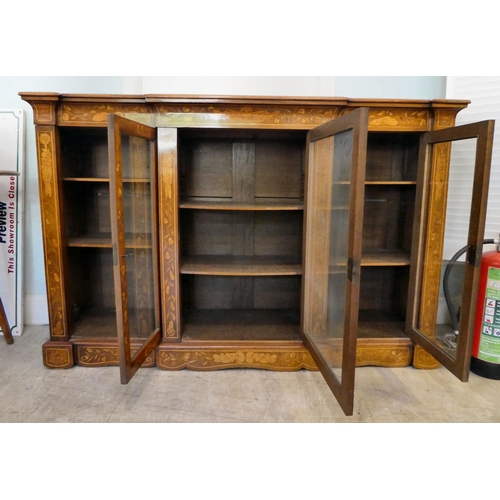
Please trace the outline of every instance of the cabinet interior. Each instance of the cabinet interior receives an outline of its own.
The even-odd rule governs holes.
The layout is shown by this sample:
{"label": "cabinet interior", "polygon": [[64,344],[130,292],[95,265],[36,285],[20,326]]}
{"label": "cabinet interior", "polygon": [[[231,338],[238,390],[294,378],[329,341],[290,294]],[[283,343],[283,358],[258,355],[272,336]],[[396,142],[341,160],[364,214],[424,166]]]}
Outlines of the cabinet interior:
{"label": "cabinet interior", "polygon": [[[178,129],[180,255],[182,340],[300,340],[306,130]],[[419,133],[392,133],[370,132],[368,140],[361,282],[359,338],[403,336],[409,273],[412,227],[415,198]],[[106,128],[60,127],[62,192],[64,206],[67,270],[67,291],[74,336],[116,336],[109,192],[109,173]],[[128,187],[132,197],[141,186]],[[152,228],[145,226],[146,240]],[[143,203],[151,203],[142,192]]]}
{"label": "cabinet interior", "polygon": [[179,181],[180,203],[182,298],[182,340],[300,340],[300,303],[302,275],[302,248],[305,153],[306,131],[226,130],[189,129],[179,132]]}

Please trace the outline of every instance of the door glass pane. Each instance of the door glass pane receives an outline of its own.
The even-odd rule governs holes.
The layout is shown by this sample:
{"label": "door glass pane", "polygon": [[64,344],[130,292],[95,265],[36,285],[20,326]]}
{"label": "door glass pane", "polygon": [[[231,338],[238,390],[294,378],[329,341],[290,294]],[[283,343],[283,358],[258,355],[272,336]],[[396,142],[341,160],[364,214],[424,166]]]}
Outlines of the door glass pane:
{"label": "door glass pane", "polygon": [[315,204],[317,212],[315,218],[318,222],[317,237],[317,245],[326,249],[325,259],[318,258],[313,287],[317,290],[323,289],[325,293],[315,293],[317,302],[314,306],[314,320],[311,330],[311,337],[320,353],[338,380],[342,381],[342,366],[344,343],[344,337],[346,333],[346,298],[349,293],[347,279],[348,263],[349,219],[352,155],[352,129],[338,134],[331,138],[323,139],[317,142],[317,167],[321,180],[317,185],[317,192],[319,203]]}
{"label": "door glass pane", "polygon": [[130,336],[134,338],[147,338],[158,327],[155,312],[155,264],[153,248],[153,235],[152,200],[151,163],[151,156],[150,141],[141,138],[122,135],[121,140],[124,220],[127,275],[127,293]]}
{"label": "door glass pane", "polygon": [[[457,343],[460,320],[462,299],[464,292],[468,234],[472,200],[476,139],[468,139],[451,143],[439,143],[434,146],[432,173],[429,180],[426,212],[428,221],[424,251],[425,251],[422,273],[421,292],[424,298],[420,305],[417,323],[418,330],[431,339],[454,361],[457,355]],[[449,175],[447,172],[446,155],[450,151]]]}

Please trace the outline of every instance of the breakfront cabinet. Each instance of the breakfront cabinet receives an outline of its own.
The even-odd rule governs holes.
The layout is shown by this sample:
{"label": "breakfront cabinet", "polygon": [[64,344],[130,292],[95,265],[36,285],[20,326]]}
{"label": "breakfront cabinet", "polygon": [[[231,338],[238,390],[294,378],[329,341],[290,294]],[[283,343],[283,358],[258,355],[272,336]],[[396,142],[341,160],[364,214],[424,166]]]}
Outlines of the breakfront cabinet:
{"label": "breakfront cabinet", "polygon": [[[428,368],[444,365],[463,380],[467,379],[488,184],[493,122],[454,127],[456,115],[469,101],[373,100],[338,98],[247,97],[148,95],[78,95],[22,92],[21,96],[34,110],[50,327],[50,339],[43,345],[43,362],[49,368],[119,365],[122,383],[127,383],[139,367],[157,367],[163,370],[249,368],[277,370],[320,369],[346,414],[352,414],[355,367],[367,365]],[[468,221],[461,237],[469,249],[458,278],[460,330],[450,341],[450,321],[440,297],[448,234],[452,229],[448,178],[454,170],[453,150],[456,140],[472,142],[477,154],[464,189],[472,195],[461,203]]]}

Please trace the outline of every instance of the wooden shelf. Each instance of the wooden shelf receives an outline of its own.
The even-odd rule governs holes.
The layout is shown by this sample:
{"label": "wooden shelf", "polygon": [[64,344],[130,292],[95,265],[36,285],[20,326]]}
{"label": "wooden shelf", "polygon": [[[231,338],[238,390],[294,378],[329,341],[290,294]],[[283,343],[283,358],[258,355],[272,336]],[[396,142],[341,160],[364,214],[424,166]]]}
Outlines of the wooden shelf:
{"label": "wooden shelf", "polygon": [[234,211],[238,210],[247,211],[273,211],[296,210],[303,210],[304,208],[303,200],[283,200],[261,199],[256,199],[254,203],[242,203],[234,202],[231,200],[196,200],[191,199],[181,201],[178,208],[185,209],[214,210],[225,210]]}
{"label": "wooden shelf", "polygon": [[[361,260],[361,266],[366,267],[384,267],[405,266],[409,266],[411,262],[410,257],[410,253],[400,250],[388,250],[386,251],[371,251],[363,252]],[[330,265],[330,274],[337,272],[344,272],[346,266],[345,262]]]}
{"label": "wooden shelf", "polygon": [[[399,180],[395,181],[391,180],[365,180],[365,184],[368,185],[389,185],[387,186],[394,185],[415,185],[418,183],[414,180]],[[336,184],[334,185],[349,185],[352,183],[349,181],[338,181],[334,183]]]}
{"label": "wooden shelf", "polygon": [[195,310],[186,312],[183,326],[182,341],[211,341],[215,340],[224,341],[261,340],[277,341],[300,340],[300,314],[298,310],[261,309],[257,310]]}
{"label": "wooden shelf", "polygon": [[415,185],[418,183],[415,181],[372,181],[367,180],[366,182],[365,180],[365,185],[379,185],[390,186],[392,185],[397,186],[402,185],[400,186],[411,185]]}
{"label": "wooden shelf", "polygon": [[219,276],[279,276],[302,275],[302,263],[295,257],[269,256],[226,256],[200,255],[185,257],[181,265],[181,274],[187,274],[210,275]]}
{"label": "wooden shelf", "polygon": [[362,253],[361,266],[410,266],[410,253],[400,250],[388,250],[386,251],[367,251]]}
{"label": "wooden shelf", "polygon": [[65,177],[64,176],[63,181],[68,182],[78,182],[97,183],[109,183],[109,178],[91,177]]}
{"label": "wooden shelf", "polygon": [[[117,338],[116,310],[112,309],[101,309],[93,308],[79,314],[73,321],[73,327],[72,340],[96,338],[114,339]],[[137,336],[135,331],[131,331],[131,339],[145,339],[149,335]],[[132,310],[129,317],[132,326],[134,322],[134,311]]]}
{"label": "wooden shelf", "polygon": [[[97,183],[109,183],[109,178],[93,177],[64,177],[62,181],[71,182],[76,182]],[[127,179],[125,178],[121,180],[125,183],[149,183],[151,179],[147,178],[139,178]]]}
{"label": "wooden shelf", "polygon": [[[67,238],[67,247],[78,248],[112,248],[112,242],[111,233],[98,233],[94,234],[81,235],[76,237]],[[135,235],[136,241],[132,243],[132,235],[126,235],[126,248],[144,249],[152,248],[151,241],[151,236],[146,234]]]}
{"label": "wooden shelf", "polygon": [[359,313],[358,329],[357,333],[358,339],[394,339],[398,338],[409,339],[405,333],[405,321],[388,312],[383,312],[376,310],[360,310]]}
{"label": "wooden shelf", "polygon": [[92,309],[78,314],[78,317],[73,320],[73,327],[72,338],[90,338],[94,337],[113,338],[117,338],[116,312],[112,309]]}

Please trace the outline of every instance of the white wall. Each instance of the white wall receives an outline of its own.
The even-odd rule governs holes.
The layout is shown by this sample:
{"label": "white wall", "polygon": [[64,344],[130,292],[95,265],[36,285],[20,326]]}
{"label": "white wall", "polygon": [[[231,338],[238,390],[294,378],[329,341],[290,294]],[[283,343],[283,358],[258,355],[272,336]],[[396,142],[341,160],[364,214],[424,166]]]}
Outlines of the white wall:
{"label": "white wall", "polygon": [[[457,125],[491,119],[496,120],[493,148],[485,234],[485,238],[498,238],[500,231],[500,106],[500,76],[454,76],[449,78],[447,89],[447,98],[467,99],[472,102],[466,109],[460,112],[457,118]],[[463,141],[455,146],[457,161],[461,161],[465,168],[472,169],[474,162],[475,148],[467,148],[467,143]],[[464,229],[461,234],[461,244],[465,246],[467,234]],[[462,219],[462,228],[467,225],[468,215]],[[470,205],[470,191],[469,198],[464,201]],[[495,247],[486,247],[485,251],[493,249]]]}
{"label": "white wall", "polygon": [[187,76],[145,76],[141,77],[124,77],[124,92],[139,93],[205,94],[232,95],[277,95],[300,96],[336,96],[378,98],[400,98],[425,99],[444,98],[446,90],[446,77],[442,76],[286,76],[221,76],[217,77]]}
{"label": "white wall", "polygon": [[337,95],[342,95],[354,98],[373,98],[428,99],[444,98],[446,90],[446,77],[442,76],[340,76],[336,78],[335,84]]}
{"label": "white wall", "polygon": [[234,95],[276,95],[299,96],[335,96],[335,77],[321,76],[225,76],[209,76],[205,77],[199,76],[144,76],[142,77],[124,77],[124,90],[127,91],[142,93],[191,94]]}
{"label": "white wall", "polygon": [[52,76],[0,76],[0,108],[24,109],[26,114],[26,198],[24,296],[25,324],[43,324],[47,322],[46,298],[38,188],[35,141],[32,110],[30,106],[19,98],[18,91],[45,91],[66,93],[148,93],[254,95],[289,95],[367,97],[421,98],[427,99],[444,97],[444,77],[343,77],[321,76],[256,76],[244,77],[128,76]]}

